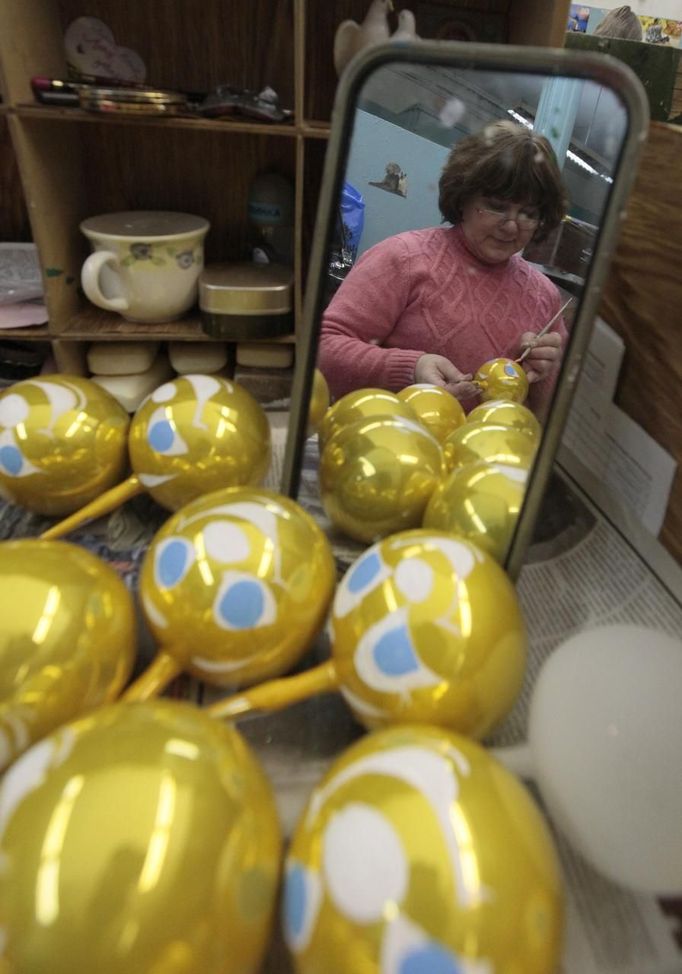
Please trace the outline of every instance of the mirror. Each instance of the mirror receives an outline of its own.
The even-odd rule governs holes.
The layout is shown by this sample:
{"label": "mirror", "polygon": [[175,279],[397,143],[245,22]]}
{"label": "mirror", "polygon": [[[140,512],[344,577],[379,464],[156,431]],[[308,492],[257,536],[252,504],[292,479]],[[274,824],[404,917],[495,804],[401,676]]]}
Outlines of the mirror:
{"label": "mirror", "polygon": [[[422,41],[415,45],[377,47],[359,56],[343,76],[337,94],[307,284],[303,327],[298,349],[282,489],[298,497],[303,465],[314,472],[318,446],[305,438],[314,370],[319,364],[337,398],[353,388],[380,387],[396,391],[415,382],[434,381],[451,389],[468,412],[481,399],[484,383],[471,385],[483,363],[501,357],[509,364],[522,356],[529,332],[538,335],[549,322],[562,347],[553,361],[542,361],[540,350],[527,354],[524,367],[530,380],[528,404],[541,422],[541,434],[503,561],[512,577],[519,571],[533,528],[589,335],[622,206],[634,174],[636,155],[649,117],[640,83],[624,65],[608,57],[537,49]],[[444,357],[466,378],[460,383],[439,363],[440,371],[424,369],[426,355]]]}

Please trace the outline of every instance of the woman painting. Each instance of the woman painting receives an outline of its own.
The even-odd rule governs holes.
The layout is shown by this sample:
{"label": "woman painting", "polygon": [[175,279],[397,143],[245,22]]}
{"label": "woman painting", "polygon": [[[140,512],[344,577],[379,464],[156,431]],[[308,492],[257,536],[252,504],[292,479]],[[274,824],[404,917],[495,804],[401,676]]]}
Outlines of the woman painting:
{"label": "woman painting", "polygon": [[482,132],[465,137],[451,151],[439,181],[439,208],[448,226],[409,231],[388,238],[364,253],[342,284],[323,315],[318,364],[336,398],[353,389],[373,386],[396,391],[414,382],[434,383],[450,390],[469,411],[477,402],[478,390],[471,377],[485,361],[502,356],[516,359],[527,346],[532,348],[523,363],[531,386],[528,403],[541,415],[551,392],[566,332],[561,318],[541,339],[535,336],[560,308],[560,295],[555,285],[520,255],[529,242],[541,240],[561,222],[566,210],[566,196],[553,150],[545,138],[513,122],[491,122]]}

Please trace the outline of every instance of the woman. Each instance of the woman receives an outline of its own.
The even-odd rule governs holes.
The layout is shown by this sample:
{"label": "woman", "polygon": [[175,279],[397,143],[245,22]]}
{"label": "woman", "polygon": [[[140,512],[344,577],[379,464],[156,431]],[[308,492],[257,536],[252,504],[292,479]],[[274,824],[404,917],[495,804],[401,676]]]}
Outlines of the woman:
{"label": "woman", "polygon": [[380,387],[396,391],[414,382],[434,383],[450,390],[468,410],[477,403],[478,390],[471,377],[485,361],[499,356],[517,358],[528,345],[532,347],[523,364],[531,384],[529,404],[541,413],[551,391],[566,332],[561,320],[543,337],[535,336],[560,308],[559,290],[519,254],[532,241],[542,240],[565,216],[566,198],[555,156],[547,139],[521,126],[505,121],[490,124],[481,132],[464,138],[453,147],[439,180],[439,208],[449,226],[404,232],[379,243],[363,254],[338,290],[323,316],[318,363],[335,398],[355,388]]}

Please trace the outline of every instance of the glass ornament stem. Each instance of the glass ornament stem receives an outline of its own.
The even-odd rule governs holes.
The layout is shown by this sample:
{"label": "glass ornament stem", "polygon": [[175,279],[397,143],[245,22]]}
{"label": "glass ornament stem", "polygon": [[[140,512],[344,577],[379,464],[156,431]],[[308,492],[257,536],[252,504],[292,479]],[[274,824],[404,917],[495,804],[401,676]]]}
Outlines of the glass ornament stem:
{"label": "glass ornament stem", "polygon": [[496,759],[510,771],[519,777],[526,780],[531,780],[535,777],[530,746],[526,743],[518,745],[488,749],[490,755]]}
{"label": "glass ornament stem", "polygon": [[83,524],[109,513],[130,499],[144,492],[144,488],[137,475],[133,474],[127,479],[104,493],[80,509],[49,528],[41,534],[40,538],[47,540],[62,538]]}
{"label": "glass ornament stem", "polygon": [[276,711],[319,694],[339,690],[339,679],[333,662],[329,660],[321,665],[296,675],[267,682],[248,691],[224,699],[207,708],[208,715],[217,718],[232,718],[256,710]]}
{"label": "glass ornament stem", "polygon": [[147,668],[123,693],[121,699],[130,702],[146,701],[159,695],[172,679],[181,673],[182,669],[175,658],[167,652],[161,650]]}

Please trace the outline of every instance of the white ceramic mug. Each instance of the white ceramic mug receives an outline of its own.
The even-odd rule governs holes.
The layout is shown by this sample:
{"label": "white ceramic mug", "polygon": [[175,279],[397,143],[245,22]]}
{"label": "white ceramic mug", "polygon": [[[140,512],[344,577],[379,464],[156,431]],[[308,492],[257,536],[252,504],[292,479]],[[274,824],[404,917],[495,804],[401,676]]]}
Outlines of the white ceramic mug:
{"label": "white ceramic mug", "polygon": [[180,318],[196,301],[199,275],[203,266],[203,242],[210,225],[204,218],[188,214],[160,211],[133,211],[106,214],[86,219],[79,227],[91,243],[94,252],[86,259],[81,272],[82,287],[89,300],[101,308],[119,313],[129,321],[160,323]]}

